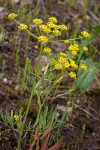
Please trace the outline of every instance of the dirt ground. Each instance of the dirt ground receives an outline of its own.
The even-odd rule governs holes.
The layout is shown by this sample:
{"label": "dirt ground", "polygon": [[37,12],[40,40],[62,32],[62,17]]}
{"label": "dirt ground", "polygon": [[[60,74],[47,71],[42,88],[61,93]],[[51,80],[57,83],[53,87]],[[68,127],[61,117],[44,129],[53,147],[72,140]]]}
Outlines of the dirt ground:
{"label": "dirt ground", "polygon": [[[20,91],[16,91],[15,89],[17,85],[16,81],[17,75],[16,73],[17,67],[15,63],[15,51],[19,45],[20,49],[19,55],[21,60],[20,62],[20,66],[24,67],[25,59],[28,57],[33,60],[37,57],[38,53],[34,46],[36,43],[30,37],[29,42],[27,47],[24,45],[27,41],[27,37],[26,33],[22,32],[23,33],[17,33],[16,23],[11,22],[7,19],[7,15],[12,11],[11,3],[5,4],[2,2],[0,2],[0,24],[3,25],[3,30],[5,35],[4,40],[0,42],[0,80],[0,108],[9,112],[9,111],[13,110],[17,110],[17,103],[24,100],[24,99],[28,100],[28,95],[27,91],[23,96]],[[91,90],[84,93],[80,92],[73,93],[72,98],[76,105],[75,109],[72,116],[70,118],[68,123],[64,127],[60,136],[64,135],[64,140],[62,145],[61,150],[100,150],[100,88],[98,88],[95,82]],[[72,31],[75,27],[79,25],[78,32],[82,29],[84,30],[88,27],[91,31],[91,25],[98,25],[100,20],[99,17],[99,13],[94,14],[95,5],[100,4],[99,0],[92,1],[89,6],[85,14],[84,9],[84,5],[82,1],[75,3],[69,8],[67,3],[66,5],[63,0],[45,0],[41,2],[39,12],[39,17],[44,18],[45,14],[45,19],[48,15],[52,16],[56,16],[60,22],[62,22],[69,26],[69,36],[71,35]],[[16,150],[16,140],[13,135],[12,131],[6,131],[7,127],[0,122],[0,150]],[[55,100],[52,105],[60,104],[58,105],[64,106],[70,98],[60,99]],[[99,41],[100,36],[98,36],[93,41],[96,48],[100,50],[100,46]],[[19,3],[14,6],[15,11],[21,7]],[[6,64],[2,70],[2,59],[6,60]],[[36,5],[36,0],[32,6],[31,11],[35,9]],[[99,62],[100,55],[94,57]],[[29,8],[26,5],[22,7]],[[28,8],[26,12],[28,14]],[[59,47],[62,45],[58,45],[58,49]],[[56,47],[54,51],[56,53]],[[45,13],[48,14],[46,17]],[[74,35],[75,33],[77,31],[74,31]],[[4,8],[7,7],[7,10]],[[66,83],[63,84],[66,86]],[[20,40],[19,38],[20,35]],[[33,51],[34,48],[34,52]]]}

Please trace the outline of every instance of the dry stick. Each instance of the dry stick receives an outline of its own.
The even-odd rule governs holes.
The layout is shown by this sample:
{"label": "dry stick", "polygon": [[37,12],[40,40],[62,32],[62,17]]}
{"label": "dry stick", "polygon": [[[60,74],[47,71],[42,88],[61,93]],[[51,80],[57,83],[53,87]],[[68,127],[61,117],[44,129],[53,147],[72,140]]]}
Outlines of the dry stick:
{"label": "dry stick", "polygon": [[92,11],[88,10],[89,15],[98,23],[100,22],[100,20]]}
{"label": "dry stick", "polygon": [[94,118],[96,120],[100,120],[94,116],[89,112],[83,108],[74,103],[72,103],[76,106],[74,107],[77,107],[86,113],[90,116]]}
{"label": "dry stick", "polygon": [[[86,113],[90,116],[94,118],[96,120],[100,120],[94,116],[89,112],[83,108],[78,105],[74,103],[72,103],[76,106],[74,107],[77,107]],[[65,94],[60,94],[55,97],[56,98],[61,97],[59,98],[64,98],[66,97],[62,97],[60,96],[64,95],[68,93],[63,93]],[[54,99],[53,98],[53,100],[54,100]]]}

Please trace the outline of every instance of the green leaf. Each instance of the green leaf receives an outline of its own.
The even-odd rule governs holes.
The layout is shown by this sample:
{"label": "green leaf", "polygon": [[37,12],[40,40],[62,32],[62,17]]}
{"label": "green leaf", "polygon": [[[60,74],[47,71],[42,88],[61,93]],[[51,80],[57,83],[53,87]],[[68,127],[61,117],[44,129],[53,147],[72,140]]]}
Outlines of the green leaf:
{"label": "green leaf", "polygon": [[88,68],[88,70],[81,70],[81,68],[78,72],[78,76],[75,82],[76,86],[81,90],[85,90],[84,91],[91,88],[93,79],[97,76],[95,75],[96,73],[96,67],[92,60],[93,59],[88,59],[84,62],[87,64]]}

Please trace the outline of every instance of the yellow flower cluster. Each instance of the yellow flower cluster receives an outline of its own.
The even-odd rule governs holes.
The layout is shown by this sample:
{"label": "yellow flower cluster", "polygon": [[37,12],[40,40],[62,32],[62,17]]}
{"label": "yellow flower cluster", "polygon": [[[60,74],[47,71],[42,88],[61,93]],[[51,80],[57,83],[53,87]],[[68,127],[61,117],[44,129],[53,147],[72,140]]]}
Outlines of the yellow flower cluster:
{"label": "yellow flower cluster", "polygon": [[35,45],[34,48],[38,49],[39,46],[37,45]]}
{"label": "yellow flower cluster", "polygon": [[63,57],[66,57],[66,53],[62,52],[60,52],[59,55]]}
{"label": "yellow flower cluster", "polygon": [[57,18],[55,17],[50,17],[49,20],[49,22],[57,23]]}
{"label": "yellow flower cluster", "polygon": [[18,29],[23,30],[25,30],[29,27],[25,24],[20,24],[18,27]]}
{"label": "yellow flower cluster", "polygon": [[64,30],[68,30],[68,27],[64,25],[59,25],[59,29]]}
{"label": "yellow flower cluster", "polygon": [[45,36],[39,36],[38,38],[38,42],[44,43],[48,42],[48,38]]}
{"label": "yellow flower cluster", "polygon": [[55,64],[55,69],[62,69],[62,65],[60,63],[56,63],[58,64]]}
{"label": "yellow flower cluster", "polygon": [[47,22],[47,27],[51,29],[51,28],[58,29],[58,25],[57,25],[52,22]]}
{"label": "yellow flower cluster", "polygon": [[69,62],[67,60],[64,64],[65,69],[66,68],[69,68],[70,66]]}
{"label": "yellow flower cluster", "polygon": [[56,29],[55,31],[54,29],[52,33],[56,36],[62,35],[61,34],[61,32],[60,31]]}
{"label": "yellow flower cluster", "polygon": [[81,69],[86,70],[87,70],[87,65],[85,64],[81,64],[80,67]]}
{"label": "yellow flower cluster", "polygon": [[79,50],[79,45],[77,44],[73,44],[68,47],[69,52],[70,50],[73,55],[77,55],[77,54]]}
{"label": "yellow flower cluster", "polygon": [[12,13],[8,15],[8,19],[11,20],[15,19],[18,15],[16,13]]}
{"label": "yellow flower cluster", "polygon": [[84,32],[81,32],[82,36],[85,38],[90,38],[90,34],[86,31],[82,31]]}
{"label": "yellow flower cluster", "polygon": [[[49,34],[51,35],[49,36],[60,36],[62,31],[65,30],[69,29],[66,27],[68,26],[63,25],[65,24],[59,25],[55,24],[57,23],[57,19],[55,17],[51,17],[47,20],[49,21],[45,24],[43,24],[43,20],[41,19],[36,19],[38,18],[34,19],[33,18],[33,23],[37,25],[39,25],[39,27],[40,33],[44,33],[42,32]],[[46,36],[44,34],[43,36],[39,37],[39,41],[41,42],[45,42],[43,41],[47,40],[42,37]],[[41,37],[43,38],[41,39]]]}
{"label": "yellow flower cluster", "polygon": [[43,23],[43,20],[41,19],[33,19],[33,23],[37,25],[39,25]]}
{"label": "yellow flower cluster", "polygon": [[43,50],[44,53],[50,53],[51,51],[52,50],[48,47],[45,47]]}
{"label": "yellow flower cluster", "polygon": [[70,64],[70,66],[75,69],[78,69],[78,65],[76,64],[74,60],[70,59],[69,58]]}
{"label": "yellow flower cluster", "polygon": [[84,51],[88,51],[88,47],[84,46],[83,49]]}
{"label": "yellow flower cluster", "polygon": [[59,62],[64,64],[65,62],[66,64],[67,59],[63,57],[60,57],[58,60]]}
{"label": "yellow flower cluster", "polygon": [[65,41],[64,39],[64,43],[67,44],[70,42],[67,38]]}
{"label": "yellow flower cluster", "polygon": [[64,25],[58,25],[53,23],[55,22],[50,21],[48,22],[47,23],[48,28],[52,29],[50,28],[61,30],[67,30],[69,28],[63,24]]}
{"label": "yellow flower cluster", "polygon": [[50,33],[52,31],[45,25],[40,25],[39,28],[40,30],[46,33]]}
{"label": "yellow flower cluster", "polygon": [[76,78],[76,73],[74,72],[70,72],[68,75],[72,78]]}
{"label": "yellow flower cluster", "polygon": [[14,115],[14,117],[15,121],[19,121],[19,116],[18,115]]}
{"label": "yellow flower cluster", "polygon": [[[69,68],[70,66],[70,65],[67,59],[66,58],[66,54],[62,52],[59,53],[60,56],[57,63],[55,64],[55,68],[58,69],[63,69],[61,68],[65,69],[63,68]],[[62,55],[62,56],[61,57],[61,55]]]}

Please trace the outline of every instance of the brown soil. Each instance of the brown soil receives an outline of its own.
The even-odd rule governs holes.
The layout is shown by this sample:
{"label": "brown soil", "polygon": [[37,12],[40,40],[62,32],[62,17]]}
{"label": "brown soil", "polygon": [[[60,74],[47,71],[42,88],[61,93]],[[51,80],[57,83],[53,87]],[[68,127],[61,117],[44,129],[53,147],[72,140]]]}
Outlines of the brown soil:
{"label": "brown soil", "polygon": [[[11,3],[9,3],[7,7],[9,9],[6,11],[2,11],[0,17],[0,23],[4,25],[4,32],[6,36],[2,42],[0,42],[0,54],[3,56],[0,60],[0,72],[2,72],[2,60],[4,59],[7,61],[4,67],[4,73],[0,74],[0,107],[5,111],[9,112],[12,110],[17,111],[18,109],[17,104],[21,101],[26,100],[27,102],[29,93],[27,92],[24,94],[20,91],[15,90],[17,85],[16,81],[17,75],[16,71],[17,67],[15,63],[15,55],[14,51],[17,50],[18,45],[21,49],[19,53],[21,59],[20,66],[24,66],[25,59],[28,57],[33,60],[38,55],[37,51],[34,47],[35,43],[30,37],[29,42],[27,49],[24,44],[27,42],[26,34],[22,32],[22,33],[18,34],[15,22],[11,22],[7,19],[7,15],[12,11]],[[73,113],[70,117],[69,122],[67,122],[62,131],[62,135],[64,136],[64,140],[62,145],[61,150],[100,150],[100,89],[96,89],[96,85],[94,91],[92,90],[85,93],[80,93],[76,92],[76,93],[72,95],[72,100],[73,98],[75,104],[75,108]],[[89,6],[88,11],[84,15],[84,5],[82,2],[78,2],[77,5],[72,5],[69,12],[68,5],[63,2],[65,1],[57,0],[44,0],[39,7],[40,8],[39,17],[44,18],[45,11],[51,16],[56,16],[59,20],[59,22],[63,22],[69,26],[69,37],[74,27],[79,25],[80,27],[79,32],[81,29],[85,29],[91,25],[97,25],[99,22],[99,14],[94,15],[93,11],[95,6],[95,1],[92,1]],[[16,138],[12,130],[6,130],[9,128],[0,121],[0,150],[16,150]],[[52,104],[54,106],[58,104],[64,106],[66,105],[69,100],[69,98],[55,100]],[[98,37],[94,40],[94,44],[98,48],[100,48]],[[17,3],[14,9],[17,11],[18,7],[21,5]],[[0,10],[2,7],[6,7],[4,3],[0,2],[1,3]],[[32,109],[33,113],[35,118],[37,111]],[[34,6],[30,9],[33,10],[36,6],[36,2],[34,2]],[[28,146],[27,144],[23,150],[27,150]],[[99,56],[94,59],[99,60]],[[29,7],[28,5],[23,7]],[[17,41],[14,43],[15,39]],[[63,84],[66,85],[66,82]]]}

